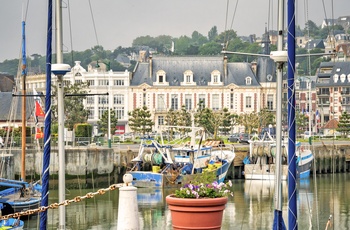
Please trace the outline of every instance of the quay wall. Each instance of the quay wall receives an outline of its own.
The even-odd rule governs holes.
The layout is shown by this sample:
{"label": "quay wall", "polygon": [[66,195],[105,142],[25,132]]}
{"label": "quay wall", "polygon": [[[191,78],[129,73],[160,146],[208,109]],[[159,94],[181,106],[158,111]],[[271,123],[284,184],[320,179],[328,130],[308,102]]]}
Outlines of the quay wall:
{"label": "quay wall", "polygon": [[[65,149],[65,156],[66,184],[67,188],[81,188],[100,187],[107,186],[114,183],[122,183],[122,177],[127,169],[131,167],[130,161],[137,156],[137,149],[127,149],[123,150],[116,148],[92,147],[69,147]],[[312,148],[316,160],[313,169],[317,174],[328,173],[350,172],[350,145],[319,145]],[[25,164],[27,181],[34,181],[39,180],[42,173],[42,166],[43,150],[39,151],[31,149],[26,151],[26,157]],[[228,179],[244,179],[243,175],[244,167],[243,160],[248,154],[249,146],[235,147],[236,158],[227,175]],[[58,149],[52,149],[50,160],[50,188],[57,188],[58,184],[58,172],[59,168],[58,159]],[[14,177],[9,179],[19,179],[21,174],[21,149],[16,150],[12,150]]]}

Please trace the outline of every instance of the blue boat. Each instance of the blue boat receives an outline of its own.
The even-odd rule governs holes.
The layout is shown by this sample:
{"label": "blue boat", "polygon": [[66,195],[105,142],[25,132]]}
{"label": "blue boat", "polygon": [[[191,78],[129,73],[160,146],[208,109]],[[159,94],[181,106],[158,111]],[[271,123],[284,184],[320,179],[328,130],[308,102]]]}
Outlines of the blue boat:
{"label": "blue boat", "polygon": [[[0,191],[0,195],[1,201],[5,202],[12,206],[15,212],[21,212],[33,209],[40,207],[41,195],[41,185],[37,183],[30,183],[22,181],[0,178],[0,185],[3,189]],[[36,213],[32,215],[36,215]]]}
{"label": "blue boat", "polygon": [[133,166],[129,172],[133,177],[133,186],[138,187],[156,187],[167,188],[178,187],[192,180],[199,175],[206,172],[215,173],[217,182],[223,182],[225,179],[229,168],[234,159],[235,155],[234,150],[213,150],[213,147],[199,144],[197,147],[188,143],[178,147],[172,146],[166,146],[159,143],[153,139],[142,139],[139,150],[138,156],[132,160]]}
{"label": "blue boat", "polygon": [[[24,223],[22,220],[14,218],[10,218],[6,219],[0,220],[0,230],[14,230],[12,229],[18,230],[23,229],[24,225]],[[4,203],[0,203],[1,214],[4,216],[14,213],[14,209],[13,208],[10,204],[3,202]]]}

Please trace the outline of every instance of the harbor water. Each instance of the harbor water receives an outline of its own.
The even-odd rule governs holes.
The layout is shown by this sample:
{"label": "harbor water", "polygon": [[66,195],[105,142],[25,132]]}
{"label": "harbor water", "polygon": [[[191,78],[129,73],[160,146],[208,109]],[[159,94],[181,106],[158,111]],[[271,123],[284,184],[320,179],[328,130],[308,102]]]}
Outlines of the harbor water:
{"label": "harbor water", "polygon": [[[350,229],[350,189],[350,175],[346,173],[341,173],[337,174],[326,174],[318,175],[314,178],[303,180],[298,183],[297,203],[298,207],[298,225],[299,229]],[[266,181],[233,180],[233,185],[232,189],[234,196],[229,198],[229,201],[224,212],[222,229],[272,229],[273,222],[274,200],[274,182]],[[66,206],[66,223],[67,229],[81,230],[90,229],[117,229],[118,215],[118,206],[118,191],[114,190],[102,195],[97,195],[93,198]],[[165,202],[166,195],[173,193],[174,189],[170,190],[154,189],[145,189],[139,188],[137,197],[138,201],[139,217],[140,229],[148,229],[152,230],[161,229],[171,229],[171,215]],[[57,229],[59,217],[58,209],[48,211],[48,229]],[[287,185],[283,183],[283,216],[286,226],[288,223],[288,196]],[[78,196],[82,196],[94,190],[67,190],[66,195],[68,200]],[[25,221],[25,229],[38,229],[38,219],[35,217]],[[57,202],[58,192],[55,190],[50,191],[49,203]]]}

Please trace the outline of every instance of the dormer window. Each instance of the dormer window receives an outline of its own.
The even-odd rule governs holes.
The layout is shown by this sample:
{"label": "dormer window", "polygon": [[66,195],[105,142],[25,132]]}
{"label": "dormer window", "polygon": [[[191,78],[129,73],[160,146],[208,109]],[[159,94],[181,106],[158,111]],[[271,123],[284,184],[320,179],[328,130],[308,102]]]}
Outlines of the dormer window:
{"label": "dormer window", "polygon": [[211,76],[211,80],[209,84],[210,85],[215,85],[215,86],[219,85],[223,85],[223,82],[221,80],[221,76],[220,71],[216,70],[214,70],[213,72],[212,70]]}
{"label": "dormer window", "polygon": [[340,79],[343,84],[345,81],[346,76],[347,75],[344,74],[340,75]]}
{"label": "dormer window", "polygon": [[339,77],[338,73],[337,75],[336,73],[333,77],[334,84],[335,83],[338,81]]}
{"label": "dormer window", "polygon": [[76,76],[82,76],[80,72],[79,72],[74,75]]}
{"label": "dormer window", "polygon": [[168,86],[170,84],[167,81],[166,76],[166,72],[162,70],[158,70],[160,71],[157,71],[156,76],[156,82],[153,83],[156,85],[164,85]]}
{"label": "dormer window", "polygon": [[245,78],[246,84],[247,85],[251,85],[252,83],[252,78],[251,77],[247,77]]}
{"label": "dormer window", "polygon": [[190,70],[186,70],[183,74],[183,82],[181,82],[182,87],[183,86],[187,86],[190,85],[192,86],[197,84],[194,81],[193,72]]}

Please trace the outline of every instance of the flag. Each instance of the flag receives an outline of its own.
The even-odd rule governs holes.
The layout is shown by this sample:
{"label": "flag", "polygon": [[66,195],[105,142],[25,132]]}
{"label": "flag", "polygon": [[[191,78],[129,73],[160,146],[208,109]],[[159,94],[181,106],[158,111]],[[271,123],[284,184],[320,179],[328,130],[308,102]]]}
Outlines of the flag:
{"label": "flag", "polygon": [[316,112],[316,122],[320,121],[320,115],[318,109]]}
{"label": "flag", "polygon": [[38,117],[45,117],[45,114],[39,102],[40,101],[35,101],[35,116]]}
{"label": "flag", "polygon": [[42,132],[40,127],[37,127],[36,130],[35,138],[38,139],[40,139],[44,137],[44,133]]}

